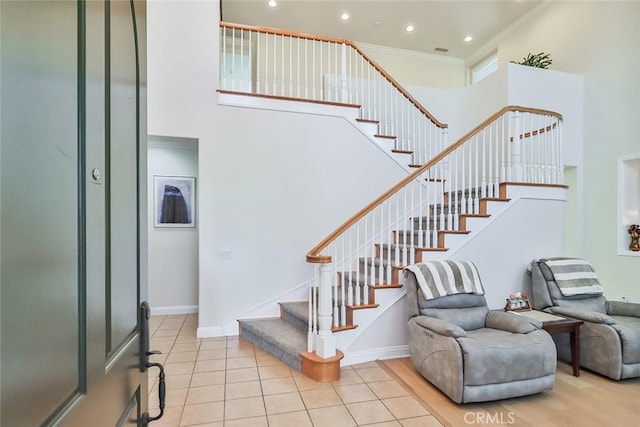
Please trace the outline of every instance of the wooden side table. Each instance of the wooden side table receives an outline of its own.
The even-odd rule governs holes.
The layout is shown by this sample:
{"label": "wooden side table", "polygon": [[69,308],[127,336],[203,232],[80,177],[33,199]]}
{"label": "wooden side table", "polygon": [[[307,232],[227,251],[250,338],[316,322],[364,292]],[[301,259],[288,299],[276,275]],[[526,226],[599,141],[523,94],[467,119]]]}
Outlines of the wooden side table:
{"label": "wooden side table", "polygon": [[580,376],[580,327],[584,322],[580,320],[566,318],[537,310],[527,310],[523,311],[514,311],[516,314],[536,319],[542,322],[544,330],[553,335],[569,332],[570,336],[571,356],[571,362],[574,376]]}
{"label": "wooden side table", "polygon": [[543,321],[543,329],[552,335],[569,332],[570,336],[571,356],[571,362],[573,370],[573,375],[577,377],[580,376],[580,327],[584,322],[580,320],[570,319]]}

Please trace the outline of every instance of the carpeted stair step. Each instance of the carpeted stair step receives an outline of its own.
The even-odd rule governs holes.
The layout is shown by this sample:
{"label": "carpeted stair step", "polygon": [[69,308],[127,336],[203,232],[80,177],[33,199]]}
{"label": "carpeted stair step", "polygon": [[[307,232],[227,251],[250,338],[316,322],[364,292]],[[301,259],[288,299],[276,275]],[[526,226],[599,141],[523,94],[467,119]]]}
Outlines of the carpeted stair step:
{"label": "carpeted stair step", "polygon": [[[403,256],[408,257],[405,259],[415,259],[417,263],[421,257],[422,253],[417,245],[418,241],[416,238],[414,241],[414,245],[411,247],[410,230],[406,230],[408,244],[400,244],[390,243],[376,244],[376,254],[380,257],[385,259],[391,257],[391,259],[395,259],[397,250],[399,259],[403,260]],[[413,251],[413,254],[410,252]]]}
{"label": "carpeted stair step", "polygon": [[289,302],[279,302],[282,319],[286,321],[301,331],[305,333],[308,331],[309,315],[309,306],[308,301],[293,301]]}
{"label": "carpeted stair step", "polygon": [[238,320],[242,337],[285,363],[297,371],[301,371],[301,353],[307,351],[307,333],[301,331],[294,326],[283,319],[253,319],[249,320]]}
{"label": "carpeted stair step", "polygon": [[432,230],[421,230],[423,231],[415,230],[394,230],[393,235],[394,243],[400,245],[409,244],[413,241],[416,246],[429,248],[437,246],[437,232]]}

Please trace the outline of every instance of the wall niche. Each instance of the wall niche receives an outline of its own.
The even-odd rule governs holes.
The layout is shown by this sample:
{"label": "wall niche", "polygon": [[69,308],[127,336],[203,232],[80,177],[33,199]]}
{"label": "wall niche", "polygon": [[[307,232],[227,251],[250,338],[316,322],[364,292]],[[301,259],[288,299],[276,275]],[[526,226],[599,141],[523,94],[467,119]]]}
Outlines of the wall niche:
{"label": "wall niche", "polygon": [[640,256],[640,252],[631,251],[629,247],[631,240],[631,236],[628,231],[631,224],[640,224],[640,155],[625,156],[618,159],[618,191],[617,195],[618,199],[618,254],[623,255],[636,256]]}

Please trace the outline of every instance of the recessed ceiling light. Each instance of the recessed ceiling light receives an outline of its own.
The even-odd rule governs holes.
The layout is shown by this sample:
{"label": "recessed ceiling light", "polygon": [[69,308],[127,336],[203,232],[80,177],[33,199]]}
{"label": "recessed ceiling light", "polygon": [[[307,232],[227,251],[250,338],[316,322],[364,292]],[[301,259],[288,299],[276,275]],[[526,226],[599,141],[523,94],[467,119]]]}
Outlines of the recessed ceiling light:
{"label": "recessed ceiling light", "polygon": [[269,0],[268,2],[268,6],[272,7],[273,8],[277,6],[277,1],[275,0]]}
{"label": "recessed ceiling light", "polygon": [[340,16],[341,20],[346,21],[348,21],[350,18],[350,14],[347,12],[343,12]]}
{"label": "recessed ceiling light", "polygon": [[469,42],[473,40],[473,37],[469,35],[465,37],[464,40],[465,42]]}
{"label": "recessed ceiling light", "polygon": [[415,29],[416,28],[412,25],[410,24],[406,26],[405,29],[406,32],[413,32]]}

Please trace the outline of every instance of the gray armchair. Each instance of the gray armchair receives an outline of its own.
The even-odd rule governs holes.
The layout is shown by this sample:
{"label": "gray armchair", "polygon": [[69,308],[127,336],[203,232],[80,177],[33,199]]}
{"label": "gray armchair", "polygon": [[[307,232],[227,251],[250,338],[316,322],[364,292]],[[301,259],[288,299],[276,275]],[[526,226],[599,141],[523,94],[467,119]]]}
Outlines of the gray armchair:
{"label": "gray armchair", "polygon": [[[534,394],[553,388],[557,356],[553,341],[539,321],[507,312],[489,310],[475,265],[469,262],[435,261],[416,265],[405,268],[405,284],[407,288],[409,347],[412,362],[421,375],[457,403],[481,402]],[[476,275],[475,290],[458,282],[460,277]],[[440,277],[434,280],[433,274]]]}
{"label": "gray armchair", "polygon": [[[583,260],[574,258],[559,257],[535,260],[531,264],[533,305],[535,309],[549,312],[561,316],[584,320],[580,334],[580,365],[586,368],[616,380],[640,377],[640,304],[609,301],[604,297],[602,288],[591,265]],[[559,359],[571,360],[569,338],[566,334],[552,337],[556,343]],[[579,289],[571,291],[571,287],[575,288],[575,281],[580,281],[580,272],[584,272],[589,278],[587,283],[579,283]],[[566,280],[562,273],[573,273],[570,280]]]}

